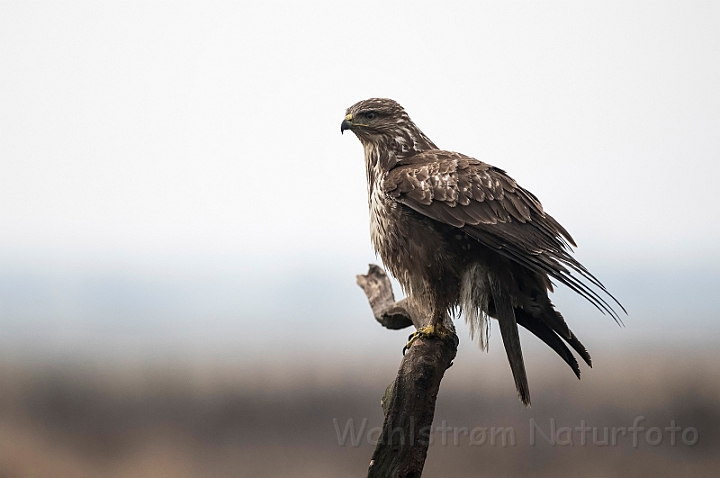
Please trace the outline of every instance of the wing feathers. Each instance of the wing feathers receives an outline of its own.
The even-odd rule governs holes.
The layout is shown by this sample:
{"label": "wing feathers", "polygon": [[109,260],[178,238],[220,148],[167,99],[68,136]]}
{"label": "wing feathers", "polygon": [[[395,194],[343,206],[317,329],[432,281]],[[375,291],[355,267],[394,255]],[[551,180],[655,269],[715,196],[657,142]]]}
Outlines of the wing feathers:
{"label": "wing feathers", "polygon": [[467,234],[510,259],[542,274],[546,274],[581,295],[602,312],[609,315],[618,323],[622,324],[619,316],[612,306],[589,285],[597,288],[624,311],[622,306],[590,272],[569,254],[570,246],[576,245],[569,233],[552,217],[544,212],[540,203],[534,195],[520,186],[502,170],[460,154],[446,151],[433,150],[420,153],[399,163],[388,175],[383,185],[385,192],[399,202],[428,217],[461,229]]}

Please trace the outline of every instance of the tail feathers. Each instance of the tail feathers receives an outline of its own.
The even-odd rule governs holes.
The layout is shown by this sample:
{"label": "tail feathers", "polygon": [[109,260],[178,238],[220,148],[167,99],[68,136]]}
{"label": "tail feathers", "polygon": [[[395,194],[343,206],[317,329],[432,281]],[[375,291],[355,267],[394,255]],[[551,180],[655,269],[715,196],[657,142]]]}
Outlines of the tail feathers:
{"label": "tail feathers", "polygon": [[545,323],[561,337],[566,340],[567,340],[573,335],[562,315],[556,310],[551,302],[548,299],[542,308],[540,317]]}
{"label": "tail feathers", "polygon": [[[587,350],[568,327],[561,313],[555,309],[552,303],[548,303],[548,307],[542,316],[542,320],[547,324],[575,350],[590,367],[592,367],[592,360]],[[557,326],[552,324],[558,324]]]}
{"label": "tail feathers", "polygon": [[587,350],[583,345],[571,331],[571,337],[567,341],[570,346],[581,356],[588,366],[592,367],[592,360]]}
{"label": "tail feathers", "polygon": [[554,330],[549,327],[546,323],[532,317],[521,309],[515,310],[517,324],[521,325],[544,342],[558,354],[571,368],[577,377],[580,378],[580,371],[578,363],[572,353]]}
{"label": "tail feathers", "polygon": [[540,339],[550,347],[570,366],[577,377],[580,378],[580,372],[577,361],[562,339],[575,350],[588,366],[592,367],[592,360],[587,350],[575,335],[567,328],[567,334],[562,333],[552,326],[552,321],[547,316],[551,313],[564,323],[564,319],[560,313],[551,308],[548,312],[544,314],[539,318],[534,317],[522,309],[516,309],[515,314],[517,323],[524,327]]}
{"label": "tail feathers", "polygon": [[520,400],[527,406],[531,405],[527,376],[525,368],[514,310],[509,298],[502,293],[498,287],[493,287],[493,291],[495,310],[499,324],[502,338]]}

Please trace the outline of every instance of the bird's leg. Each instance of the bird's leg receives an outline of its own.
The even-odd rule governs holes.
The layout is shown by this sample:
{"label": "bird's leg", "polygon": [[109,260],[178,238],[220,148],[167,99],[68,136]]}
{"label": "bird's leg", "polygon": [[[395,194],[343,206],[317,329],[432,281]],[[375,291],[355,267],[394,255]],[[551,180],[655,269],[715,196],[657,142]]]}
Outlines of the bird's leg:
{"label": "bird's leg", "polygon": [[429,325],[420,328],[415,332],[409,336],[408,341],[403,349],[403,354],[412,344],[418,337],[429,337],[434,336],[443,340],[450,336],[452,332],[443,325],[444,315],[442,312],[437,312],[433,314],[432,319]]}

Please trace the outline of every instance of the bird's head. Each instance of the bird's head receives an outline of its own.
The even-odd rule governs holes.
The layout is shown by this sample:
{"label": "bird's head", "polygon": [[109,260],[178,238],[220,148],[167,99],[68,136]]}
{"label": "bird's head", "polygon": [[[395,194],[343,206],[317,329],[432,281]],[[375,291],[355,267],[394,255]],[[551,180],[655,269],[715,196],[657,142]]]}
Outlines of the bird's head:
{"label": "bird's head", "polygon": [[370,140],[375,136],[379,136],[391,134],[395,130],[406,125],[411,122],[409,117],[401,105],[391,99],[379,98],[371,98],[359,102],[350,107],[346,111],[346,115],[341,125],[341,131],[350,130],[361,140]]}
{"label": "bird's head", "polygon": [[347,109],[345,118],[341,125],[341,132],[348,130],[352,131],[364,145],[382,145],[394,151],[399,155],[404,156],[437,147],[426,137],[412,121],[402,106],[393,100],[384,98],[371,98],[357,103]]}

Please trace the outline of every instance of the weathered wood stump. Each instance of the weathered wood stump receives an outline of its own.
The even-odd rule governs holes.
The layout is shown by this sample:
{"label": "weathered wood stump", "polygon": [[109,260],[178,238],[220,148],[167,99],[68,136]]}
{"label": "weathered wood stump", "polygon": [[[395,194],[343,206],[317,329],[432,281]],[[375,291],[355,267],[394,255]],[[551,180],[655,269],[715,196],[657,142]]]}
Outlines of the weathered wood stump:
{"label": "weathered wood stump", "polygon": [[[387,389],[381,403],[385,416],[382,432],[369,466],[368,478],[420,478],[427,454],[439,386],[445,372],[451,365],[456,354],[458,341],[452,322],[448,316],[444,325],[453,332],[448,339],[419,336],[402,358],[397,377]],[[416,308],[406,298],[396,303],[389,278],[379,266],[371,264],[367,275],[357,275],[357,282],[366,294],[376,320],[385,327],[391,329],[400,329],[414,325],[417,330],[430,323],[429,315]]]}

